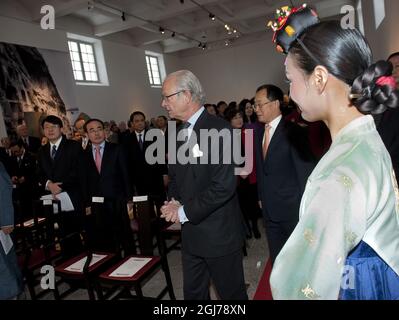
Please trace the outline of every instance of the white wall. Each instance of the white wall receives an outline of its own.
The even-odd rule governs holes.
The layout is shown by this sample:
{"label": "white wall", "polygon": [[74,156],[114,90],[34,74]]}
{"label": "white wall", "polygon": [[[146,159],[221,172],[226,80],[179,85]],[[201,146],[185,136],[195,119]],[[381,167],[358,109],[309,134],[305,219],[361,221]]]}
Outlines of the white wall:
{"label": "white wall", "polygon": [[244,98],[250,98],[254,96],[256,90],[260,85],[268,83],[280,86],[285,92],[288,88],[285,82],[284,55],[277,52],[269,37],[267,40],[255,42],[240,46],[223,49],[216,51],[205,51],[204,53],[189,57],[182,57],[180,61],[181,66],[192,71],[200,80],[204,88],[209,103],[216,103],[221,100],[225,100],[228,104],[231,101],[239,101]]}
{"label": "white wall", "polygon": [[384,20],[377,30],[375,29],[373,0],[363,0],[363,12],[365,24],[365,29],[366,37],[372,48],[375,60],[386,59],[391,53],[399,51],[399,27],[398,23],[399,17],[399,0],[377,0],[380,1],[385,1],[386,16]]}
{"label": "white wall", "polygon": [[[118,121],[127,120],[132,111],[141,110],[149,117],[166,114],[160,106],[161,89],[151,88],[149,84],[145,61],[144,50],[126,45],[108,41],[102,41],[109,82],[110,86],[86,86],[76,85],[73,79],[68,53],[66,32],[61,30],[42,30],[39,26],[32,24],[0,16],[0,42],[5,42],[36,47],[40,50],[44,57],[62,98],[68,108],[78,108],[92,117],[97,117],[101,119]],[[176,70],[178,61],[175,57],[170,57],[166,55],[164,59],[166,65],[167,73]]]}

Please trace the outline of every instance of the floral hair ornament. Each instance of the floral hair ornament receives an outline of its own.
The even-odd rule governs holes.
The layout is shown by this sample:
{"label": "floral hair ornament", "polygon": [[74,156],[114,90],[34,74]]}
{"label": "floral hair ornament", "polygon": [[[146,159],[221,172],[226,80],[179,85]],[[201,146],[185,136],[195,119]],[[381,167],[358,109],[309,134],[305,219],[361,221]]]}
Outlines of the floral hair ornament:
{"label": "floral hair ornament", "polygon": [[273,41],[276,45],[277,51],[287,54],[293,43],[297,41],[311,58],[317,63],[319,62],[303,43],[299,37],[310,27],[320,22],[319,18],[315,10],[309,7],[305,3],[300,7],[295,7],[285,6],[276,10],[275,20],[268,23],[267,26],[273,29],[274,32]]}
{"label": "floral hair ornament", "polygon": [[376,82],[377,85],[380,86],[386,86],[384,85],[390,86],[394,91],[396,88],[396,81],[394,77],[392,76],[381,76]]}

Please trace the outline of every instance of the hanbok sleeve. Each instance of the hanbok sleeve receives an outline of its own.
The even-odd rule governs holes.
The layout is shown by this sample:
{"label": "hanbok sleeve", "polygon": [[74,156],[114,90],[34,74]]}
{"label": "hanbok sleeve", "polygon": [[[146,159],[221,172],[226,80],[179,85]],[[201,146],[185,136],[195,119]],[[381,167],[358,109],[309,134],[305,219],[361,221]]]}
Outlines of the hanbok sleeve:
{"label": "hanbok sleeve", "polygon": [[[308,299],[337,300],[342,282],[345,285],[347,278],[353,275],[344,266],[348,254],[360,241],[365,233],[366,225],[366,190],[352,169],[340,168],[331,172],[328,176],[321,179],[308,182],[301,204],[301,214],[300,221],[275,261],[270,280],[274,299]],[[345,272],[349,272],[344,276]]]}

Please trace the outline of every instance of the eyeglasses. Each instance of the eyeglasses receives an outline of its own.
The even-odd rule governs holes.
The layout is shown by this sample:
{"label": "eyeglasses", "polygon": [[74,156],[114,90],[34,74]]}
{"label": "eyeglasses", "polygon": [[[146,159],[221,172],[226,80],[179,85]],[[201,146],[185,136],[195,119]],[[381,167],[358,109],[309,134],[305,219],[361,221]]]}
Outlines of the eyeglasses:
{"label": "eyeglasses", "polygon": [[275,101],[266,101],[268,102],[260,103],[255,103],[253,106],[254,110],[256,110],[258,108],[264,107],[263,106],[271,103]]}
{"label": "eyeglasses", "polygon": [[161,101],[167,100],[168,102],[169,98],[172,98],[170,97],[174,96],[180,93],[185,91],[186,90],[181,90],[179,91],[178,91],[172,94],[168,95],[161,95],[161,99],[162,99]]}

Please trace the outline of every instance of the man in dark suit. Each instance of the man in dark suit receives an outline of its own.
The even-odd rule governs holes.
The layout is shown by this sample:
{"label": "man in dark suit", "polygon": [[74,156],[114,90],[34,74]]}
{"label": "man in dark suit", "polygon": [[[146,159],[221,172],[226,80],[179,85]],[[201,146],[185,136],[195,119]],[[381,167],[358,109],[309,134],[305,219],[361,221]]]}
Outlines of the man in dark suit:
{"label": "man in dark suit", "polygon": [[284,96],[280,88],[272,85],[263,85],[257,89],[255,99],[255,108],[259,121],[265,124],[265,129],[259,131],[255,140],[256,168],[259,197],[266,226],[266,233],[268,241],[271,260],[273,262],[296,226],[299,218],[299,206],[307,179],[313,169],[315,164],[309,148],[306,139],[298,139],[301,135],[301,130],[296,124],[285,120],[282,116],[280,108],[283,103]]}
{"label": "man in dark suit", "polygon": [[19,139],[18,141],[23,143],[24,146],[27,151],[36,154],[41,146],[41,143],[39,138],[31,136],[29,136],[28,131],[27,125],[25,124],[19,124],[17,128],[17,132]]}
{"label": "man in dark suit", "polygon": [[37,169],[37,161],[35,156],[31,153],[25,150],[24,144],[20,141],[10,143],[10,149],[12,152],[12,160],[11,179],[15,187],[13,193],[14,199],[20,202],[19,208],[21,211],[16,213],[20,215],[16,217],[19,222],[27,220],[33,217],[33,205],[32,200],[37,198],[38,195],[37,190],[37,179],[36,175]]}
{"label": "man in dark suit", "polygon": [[[56,196],[62,192],[66,191],[71,200],[74,207],[74,211],[62,213],[62,220],[64,224],[61,230],[67,234],[79,232],[82,226],[82,209],[81,180],[80,182],[81,170],[82,148],[76,141],[68,140],[63,136],[62,131],[63,124],[61,119],[53,115],[49,115],[43,120],[41,125],[46,136],[49,142],[39,150],[38,157],[39,171],[38,175],[39,181],[44,190]],[[79,248],[76,238],[65,244],[67,255],[74,254]]]}
{"label": "man in dark suit", "polygon": [[[119,245],[123,245],[125,249],[129,250],[134,244],[127,211],[127,204],[132,195],[129,181],[127,165],[124,150],[121,146],[114,144],[105,141],[104,123],[100,120],[96,119],[90,119],[85,124],[84,128],[91,144],[84,152],[83,163],[83,178],[84,200],[86,215],[90,218],[88,222],[89,239],[91,240],[92,246],[98,250],[102,250],[114,252],[119,249]],[[129,244],[127,239],[131,239]]]}
{"label": "man in dark suit", "polygon": [[0,156],[0,160],[3,164],[8,174],[11,175],[12,165],[12,153],[10,149],[10,144],[11,142],[9,137],[4,137],[2,138],[1,139]]}
{"label": "man in dark suit", "polygon": [[150,141],[146,141],[147,130],[145,130],[145,115],[139,111],[131,113],[130,120],[133,130],[130,134],[125,143],[125,148],[127,153],[131,184],[135,189],[135,193],[138,195],[148,195],[152,197],[157,205],[161,205],[166,198],[165,186],[167,175],[167,167],[165,163],[159,164],[160,163],[151,164],[146,160],[145,155],[147,148],[153,143]]}
{"label": "man in dark suit", "polygon": [[[189,159],[198,161],[183,164],[184,159],[179,159],[173,164],[171,154],[171,145],[169,145],[169,194],[171,201],[165,203],[161,210],[163,216],[167,221],[178,222],[182,223],[182,253],[184,292],[184,298],[189,300],[194,299],[204,300],[209,299],[209,284],[212,279],[220,299],[247,299],[242,262],[242,248],[244,241],[241,225],[241,214],[236,193],[236,177],[234,173],[235,163],[224,164],[222,160],[224,151],[229,147],[231,139],[227,144],[223,144],[223,139],[218,135],[219,149],[211,139],[207,139],[202,145],[196,137],[200,137],[200,130],[214,130],[219,133],[223,129],[232,135],[232,130],[227,122],[219,118],[209,115],[203,107],[204,95],[201,84],[194,74],[186,70],[182,70],[169,75],[163,83],[162,94],[162,107],[166,109],[170,117],[185,121],[184,125],[189,136],[186,141],[177,144],[178,149],[187,148]],[[199,148],[199,143],[202,148],[208,148],[209,152],[202,152]],[[210,160],[215,158],[219,160],[217,164],[211,164]],[[205,161],[198,160],[202,155],[206,157]]]}

